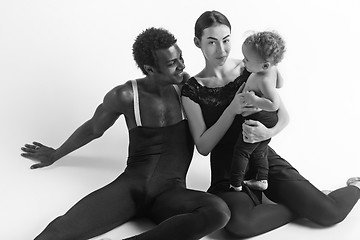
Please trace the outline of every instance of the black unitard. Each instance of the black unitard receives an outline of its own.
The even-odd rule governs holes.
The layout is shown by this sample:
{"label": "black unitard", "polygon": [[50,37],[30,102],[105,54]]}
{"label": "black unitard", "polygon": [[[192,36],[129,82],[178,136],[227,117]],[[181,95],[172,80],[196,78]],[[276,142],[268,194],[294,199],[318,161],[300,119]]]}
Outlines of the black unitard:
{"label": "black unitard", "polygon": [[[226,201],[231,211],[231,218],[225,229],[239,237],[251,237],[272,230],[285,224],[297,217],[303,217],[324,226],[332,225],[343,220],[351,210],[360,197],[360,191],[357,187],[351,186],[342,188],[325,195],[302,176],[287,161],[283,159],[272,149],[268,146],[269,176],[269,187],[264,193],[271,200],[280,204],[260,204],[261,193],[244,188],[242,192],[229,192],[230,176],[230,171],[233,149],[239,134],[242,130],[242,116],[238,115],[230,127],[211,153],[211,185],[208,191],[218,195]],[[219,118],[223,112],[231,102],[242,83],[246,81],[250,73],[246,70],[233,81],[223,87],[211,88],[199,84],[195,78],[189,79],[182,89],[182,95],[189,98],[196,103],[200,105],[206,126],[210,128]],[[247,178],[254,178],[254,174],[249,170]]]}
{"label": "black unitard", "polygon": [[[188,125],[186,119],[178,123],[170,126],[158,128],[138,126],[129,131],[129,155],[125,171],[113,182],[83,198],[64,215],[55,219],[46,228],[35,240],[58,240],[75,240],[88,239],[106,232],[135,217],[147,217],[160,225],[133,238],[139,239],[156,240],[167,239],[182,240],[198,239],[224,226],[229,219],[229,210],[223,200],[216,196],[205,192],[186,189],[185,179],[192,157],[194,148],[192,139],[188,129]],[[140,120],[139,109],[135,110],[136,118]]]}

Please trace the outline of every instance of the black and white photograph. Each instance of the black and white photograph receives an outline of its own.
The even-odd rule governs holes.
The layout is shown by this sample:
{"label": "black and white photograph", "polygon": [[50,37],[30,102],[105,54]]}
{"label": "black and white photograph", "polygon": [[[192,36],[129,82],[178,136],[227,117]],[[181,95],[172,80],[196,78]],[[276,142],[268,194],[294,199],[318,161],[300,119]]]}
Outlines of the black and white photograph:
{"label": "black and white photograph", "polygon": [[359,104],[360,78],[357,72],[360,62],[360,0],[249,1],[241,0],[150,1],[92,0],[5,0],[0,2],[0,78],[1,84],[0,153],[0,238],[12,240],[132,240],[236,240],[240,239],[263,240],[356,240],[360,239],[360,109]]}

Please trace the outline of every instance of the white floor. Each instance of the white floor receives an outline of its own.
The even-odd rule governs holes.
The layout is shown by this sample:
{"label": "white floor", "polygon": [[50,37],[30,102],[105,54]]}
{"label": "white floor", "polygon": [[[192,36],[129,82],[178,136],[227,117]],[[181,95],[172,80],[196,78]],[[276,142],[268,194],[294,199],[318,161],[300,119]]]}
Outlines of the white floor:
{"label": "white floor", "polygon": [[[113,152],[106,153],[107,149],[100,146],[107,143],[106,139],[98,143],[90,144],[93,149],[99,148],[100,152],[96,153],[88,147],[67,157],[53,166],[46,169],[34,170],[29,170],[30,162],[17,155],[21,152],[13,147],[3,155],[3,159],[8,159],[2,164],[0,211],[0,235],[1,239],[21,240],[32,239],[55,217],[62,214],[81,198],[90,192],[113,180],[124,167],[123,161],[119,160]],[[358,203],[353,210],[343,222],[330,228],[322,228],[305,221],[298,221],[252,239],[266,240],[273,239],[313,240],[317,239],[346,240],[357,240],[360,236],[360,203]],[[145,219],[138,219],[127,223],[103,235],[91,239],[96,240],[104,238],[121,239],[152,228],[154,224]],[[190,188],[206,189],[208,182],[208,165],[205,159],[196,156],[189,172],[188,184]],[[235,240],[222,230],[207,236],[202,239]],[[335,181],[328,181],[330,188],[336,188],[336,181],[340,187],[348,174],[339,174]],[[318,180],[326,182],[326,178]],[[88,150],[91,154],[86,153]]]}

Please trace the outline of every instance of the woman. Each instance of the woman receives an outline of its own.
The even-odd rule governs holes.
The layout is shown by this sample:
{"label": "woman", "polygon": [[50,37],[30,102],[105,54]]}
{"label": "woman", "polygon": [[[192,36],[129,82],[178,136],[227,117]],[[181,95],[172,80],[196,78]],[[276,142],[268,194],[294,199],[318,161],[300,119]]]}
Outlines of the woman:
{"label": "woman", "polygon": [[[243,104],[241,92],[243,84],[251,73],[244,69],[242,61],[228,58],[231,48],[231,26],[227,18],[222,14],[216,11],[207,11],[198,18],[195,25],[195,45],[200,48],[204,56],[206,64],[203,70],[187,82],[182,90],[182,100],[188,119],[191,132],[198,150],[203,155],[208,155],[211,151],[211,185],[208,191],[219,196],[225,200],[231,211],[231,218],[226,227],[227,230],[238,237],[249,237],[261,234],[281,226],[298,217],[302,217],[324,226],[330,226],[343,220],[351,210],[360,197],[360,178],[354,178],[348,182],[348,186],[334,191],[327,195],[321,192],[302,176],[286,161],[279,156],[269,147],[268,151],[269,169],[269,187],[264,193],[271,200],[279,204],[261,204],[261,192],[250,190],[245,186],[242,192],[229,191],[229,173],[234,145],[242,129],[245,141],[252,143],[262,141],[271,138],[279,132],[287,125],[288,119],[287,113],[282,102],[278,111],[278,123],[270,130],[259,122],[251,120],[244,122],[240,114],[247,109]],[[252,177],[250,172],[247,179]],[[291,195],[287,194],[291,191]]]}

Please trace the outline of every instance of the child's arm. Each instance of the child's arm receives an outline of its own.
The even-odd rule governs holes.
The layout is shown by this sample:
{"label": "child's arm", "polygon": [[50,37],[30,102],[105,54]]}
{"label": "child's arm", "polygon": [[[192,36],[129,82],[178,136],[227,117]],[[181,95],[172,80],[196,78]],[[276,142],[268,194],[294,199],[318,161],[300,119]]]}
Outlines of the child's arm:
{"label": "child's arm", "polygon": [[256,95],[254,91],[247,92],[244,94],[244,98],[247,104],[248,104],[266,111],[275,111],[279,109],[280,103],[280,99],[276,89],[276,84],[277,80],[276,76],[277,74],[277,70],[274,77],[274,74],[268,74],[264,75],[262,74],[253,74],[249,77],[248,82],[252,77],[251,81],[256,82],[257,87],[257,91],[261,92],[262,96],[260,97]]}
{"label": "child's arm", "polygon": [[280,97],[280,105],[279,109],[277,113],[278,117],[278,121],[276,125],[274,127],[270,128],[265,127],[261,122],[253,120],[246,120],[244,124],[243,125],[243,134],[245,142],[252,143],[260,142],[268,139],[273,137],[283,130],[288,124],[290,119],[289,115],[285,106]]}

